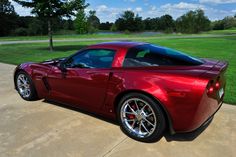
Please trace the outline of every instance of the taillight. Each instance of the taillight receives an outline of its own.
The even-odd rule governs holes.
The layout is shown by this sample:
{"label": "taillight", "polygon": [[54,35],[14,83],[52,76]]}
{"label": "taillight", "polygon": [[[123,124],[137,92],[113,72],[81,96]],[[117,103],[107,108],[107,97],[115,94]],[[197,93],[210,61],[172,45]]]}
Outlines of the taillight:
{"label": "taillight", "polygon": [[220,84],[219,79],[220,81],[220,76],[218,76],[216,80],[215,87],[217,90],[220,89]]}
{"label": "taillight", "polygon": [[215,81],[215,84],[213,80],[209,81],[208,85],[207,86],[207,94],[211,94],[215,91],[213,90],[218,90],[220,87],[219,79],[217,79],[216,83]]}
{"label": "taillight", "polygon": [[215,88],[218,89],[220,88],[220,83],[218,82],[215,83]]}
{"label": "taillight", "polygon": [[214,81],[212,80],[210,81],[209,82],[207,86],[207,94],[212,94],[214,91],[214,84],[213,86]]}
{"label": "taillight", "polygon": [[214,89],[215,88],[211,87],[208,89],[208,94],[209,94],[213,93]]}

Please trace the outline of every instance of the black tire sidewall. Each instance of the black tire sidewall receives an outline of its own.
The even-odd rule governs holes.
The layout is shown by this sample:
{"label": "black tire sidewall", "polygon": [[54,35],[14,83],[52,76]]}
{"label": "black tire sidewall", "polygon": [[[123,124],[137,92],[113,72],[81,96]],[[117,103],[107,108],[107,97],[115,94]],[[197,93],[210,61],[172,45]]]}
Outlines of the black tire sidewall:
{"label": "black tire sidewall", "polygon": [[[130,137],[136,140],[143,142],[148,142],[146,143],[155,142],[159,140],[160,140],[166,127],[165,117],[163,112],[158,103],[148,96],[138,93],[130,93],[121,98],[121,99],[117,107],[117,118],[118,120],[122,131]],[[128,130],[126,126],[122,123],[120,115],[121,110],[123,103],[127,100],[132,98],[136,98],[141,99],[147,102],[152,108],[156,116],[157,120],[157,124],[155,129],[153,133],[149,136],[145,138],[141,138],[136,136]]]}
{"label": "black tire sidewall", "polygon": [[[36,100],[37,98],[37,94],[32,80],[30,76],[25,72],[23,71],[21,71],[17,73],[15,79],[16,84],[16,88],[20,96],[25,100],[29,101]],[[17,80],[19,76],[20,75],[22,74],[25,75],[28,79],[29,80],[30,88],[30,96],[28,97],[24,97],[20,94],[17,83]]]}

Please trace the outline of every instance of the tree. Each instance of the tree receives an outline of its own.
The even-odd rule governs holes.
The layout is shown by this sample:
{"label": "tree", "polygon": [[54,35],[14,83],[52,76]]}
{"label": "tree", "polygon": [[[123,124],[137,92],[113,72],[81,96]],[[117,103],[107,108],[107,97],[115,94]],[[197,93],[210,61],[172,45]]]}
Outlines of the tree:
{"label": "tree", "polygon": [[213,30],[224,30],[224,24],[222,20],[217,20],[219,21],[214,21],[210,24],[213,26],[211,26]]}
{"label": "tree", "polygon": [[195,11],[190,11],[178,18],[177,17],[176,23],[177,31],[185,33],[199,33],[201,31],[205,31],[210,30],[210,23],[211,23],[209,19],[204,15],[204,11],[200,9]]}
{"label": "tree", "polygon": [[75,30],[74,23],[72,19],[67,19],[69,20],[63,20],[63,29],[70,30]]}
{"label": "tree", "polygon": [[230,16],[226,16],[224,19],[215,21],[212,22],[212,29],[215,30],[220,30],[229,29],[235,27],[236,27],[236,17]]}
{"label": "tree", "polygon": [[11,33],[12,34],[17,36],[18,35],[46,35],[47,33],[47,22],[43,19],[38,18],[40,17],[30,16],[19,16],[15,22],[17,23],[16,26],[17,27],[13,29]]}
{"label": "tree", "polygon": [[0,36],[2,36],[9,35],[11,31],[17,27],[17,23],[16,23],[18,16],[15,11],[13,5],[11,5],[11,3],[7,0],[1,0],[0,3],[0,23],[1,21],[0,28]]}
{"label": "tree", "polygon": [[37,17],[33,18],[31,22],[29,23],[28,28],[28,35],[42,35],[43,31],[43,27],[41,26],[43,26],[43,22],[37,18],[35,18]]}
{"label": "tree", "polygon": [[115,24],[118,30],[121,31],[129,31],[133,32],[138,31],[142,31],[144,29],[144,25],[142,21],[142,18],[137,15],[133,14],[135,13],[131,11],[125,11],[115,22]]}
{"label": "tree", "polygon": [[73,15],[75,15],[75,11],[86,8],[88,5],[89,4],[85,4],[85,0],[72,0],[68,1],[62,0],[49,0],[45,1],[39,0],[13,0],[18,3],[24,7],[32,8],[32,12],[31,13],[36,15],[39,17],[46,19],[48,24],[49,45],[50,51],[54,50],[53,49],[52,30],[52,20],[55,18],[70,17]]}
{"label": "tree", "polygon": [[96,11],[92,10],[90,12],[89,10],[89,15],[87,20],[88,24],[88,29],[89,33],[94,33],[95,32],[99,29],[100,21],[98,17],[96,15]]}
{"label": "tree", "polygon": [[110,30],[113,24],[114,23],[105,22],[107,23],[100,23],[99,28],[101,30]]}
{"label": "tree", "polygon": [[233,27],[236,27],[236,18],[231,16],[229,16],[225,17],[222,21],[223,25],[224,25],[224,29],[229,29]]}
{"label": "tree", "polygon": [[115,23],[113,23],[110,29],[112,32],[116,32],[117,31],[117,27],[116,27]]}
{"label": "tree", "polygon": [[168,15],[164,15],[160,17],[159,20],[159,30],[161,30],[167,32],[173,32],[175,28],[174,20],[173,20],[172,16]]}
{"label": "tree", "polygon": [[88,25],[86,16],[83,9],[79,10],[76,16],[76,18],[74,22],[75,24],[75,28],[77,33],[80,34],[84,34],[88,32]]}
{"label": "tree", "polygon": [[153,18],[147,18],[144,20],[143,21],[145,28],[145,30],[150,30],[148,31],[152,30],[155,30],[155,19]]}

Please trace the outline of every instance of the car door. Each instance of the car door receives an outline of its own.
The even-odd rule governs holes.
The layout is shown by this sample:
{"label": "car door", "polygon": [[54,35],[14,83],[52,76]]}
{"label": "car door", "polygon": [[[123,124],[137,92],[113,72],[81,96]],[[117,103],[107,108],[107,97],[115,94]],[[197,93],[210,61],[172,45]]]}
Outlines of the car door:
{"label": "car door", "polygon": [[112,64],[114,58],[115,52],[114,50],[100,49],[89,49],[78,53],[74,56],[70,57],[65,61],[64,65],[66,69],[66,72],[62,72],[57,68],[53,69],[48,78],[48,82],[51,88],[50,97],[57,100],[87,108],[96,109],[101,107],[105,99],[106,95],[106,91],[110,75]]}

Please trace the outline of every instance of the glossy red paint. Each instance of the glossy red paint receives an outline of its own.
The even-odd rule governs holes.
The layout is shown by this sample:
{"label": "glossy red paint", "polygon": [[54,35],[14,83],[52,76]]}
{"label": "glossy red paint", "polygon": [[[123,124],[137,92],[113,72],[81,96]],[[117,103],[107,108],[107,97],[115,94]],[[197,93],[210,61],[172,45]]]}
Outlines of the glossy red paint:
{"label": "glossy red paint", "polygon": [[[220,99],[219,94],[220,89],[225,89],[226,80],[224,74],[227,68],[228,63],[220,61],[204,59],[204,64],[197,66],[165,66],[153,67],[131,68],[123,68],[122,66],[127,50],[132,47],[137,45],[141,45],[144,43],[128,42],[113,42],[109,43],[104,43],[90,46],[84,49],[111,49],[117,51],[112,64],[112,68],[108,69],[92,69],[68,68],[66,73],[63,73],[54,62],[30,63],[21,64],[16,68],[16,72],[20,70],[26,71],[31,77],[36,87],[37,93],[40,98],[50,99],[79,107],[102,115],[111,118],[115,118],[116,104],[120,97],[125,93],[134,91],[144,93],[154,98],[162,107],[169,118],[170,125],[175,132],[188,132],[197,128],[202,124],[217,111],[223,99],[223,95]],[[212,83],[214,90],[210,93],[207,92]]]}

